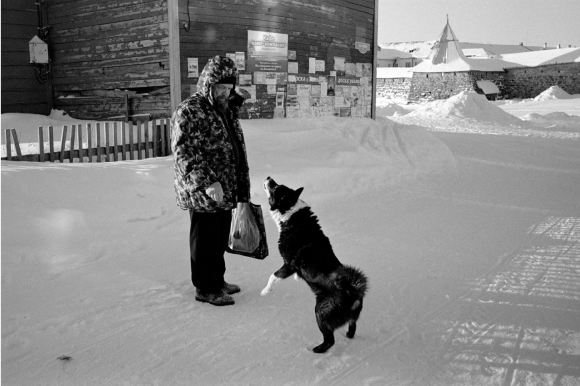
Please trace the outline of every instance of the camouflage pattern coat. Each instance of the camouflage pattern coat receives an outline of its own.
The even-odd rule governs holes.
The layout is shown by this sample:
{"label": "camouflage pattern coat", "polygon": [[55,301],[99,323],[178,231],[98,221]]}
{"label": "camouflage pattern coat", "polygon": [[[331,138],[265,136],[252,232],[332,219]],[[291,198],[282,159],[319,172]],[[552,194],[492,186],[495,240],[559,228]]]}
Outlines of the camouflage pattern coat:
{"label": "camouflage pattern coat", "polygon": [[[174,186],[178,206],[185,210],[193,210],[197,212],[217,212],[234,208],[237,202],[248,202],[250,197],[250,181],[244,137],[237,115],[239,106],[232,106],[228,112],[232,130],[236,135],[240,145],[239,163],[240,169],[238,179],[233,146],[223,114],[214,108],[211,92],[212,86],[223,78],[237,76],[237,71],[233,61],[228,58],[216,56],[208,61],[199,79],[197,93],[183,101],[173,114],[171,122],[172,146],[174,161]],[[218,203],[206,194],[206,189],[215,182],[219,182],[223,190],[223,201]]]}

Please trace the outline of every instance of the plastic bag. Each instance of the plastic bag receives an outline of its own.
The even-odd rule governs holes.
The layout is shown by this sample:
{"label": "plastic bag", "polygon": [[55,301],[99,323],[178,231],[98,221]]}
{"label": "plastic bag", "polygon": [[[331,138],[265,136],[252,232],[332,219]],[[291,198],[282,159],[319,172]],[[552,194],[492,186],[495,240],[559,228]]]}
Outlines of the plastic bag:
{"label": "plastic bag", "polygon": [[[226,249],[229,253],[242,255],[261,260],[268,256],[269,251],[267,241],[261,206],[250,203],[238,203],[237,209],[233,209],[229,240]],[[256,232],[258,237],[258,245],[254,247]],[[245,235],[249,234],[252,235],[244,240]]]}
{"label": "plastic bag", "polygon": [[228,246],[232,250],[241,252],[250,253],[254,252],[258,247],[260,243],[260,232],[257,225],[255,217],[250,208],[250,203],[238,203],[236,209],[233,210]]}

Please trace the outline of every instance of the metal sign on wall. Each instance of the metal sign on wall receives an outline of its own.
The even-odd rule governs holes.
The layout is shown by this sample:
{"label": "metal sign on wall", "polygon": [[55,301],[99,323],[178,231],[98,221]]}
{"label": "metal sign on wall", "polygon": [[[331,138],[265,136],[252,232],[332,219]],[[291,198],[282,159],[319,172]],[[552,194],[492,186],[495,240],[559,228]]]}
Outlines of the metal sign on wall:
{"label": "metal sign on wall", "polygon": [[288,35],[268,32],[248,30],[248,48],[247,71],[278,72],[288,72]]}

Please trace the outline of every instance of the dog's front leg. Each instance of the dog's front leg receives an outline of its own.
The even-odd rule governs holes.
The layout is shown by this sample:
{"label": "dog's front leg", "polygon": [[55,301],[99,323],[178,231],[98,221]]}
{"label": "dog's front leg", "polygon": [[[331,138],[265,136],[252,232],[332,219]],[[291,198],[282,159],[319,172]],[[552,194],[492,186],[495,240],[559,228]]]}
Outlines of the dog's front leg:
{"label": "dog's front leg", "polygon": [[295,273],[294,269],[289,265],[285,263],[281,268],[270,276],[267,286],[262,290],[261,295],[263,296],[267,294],[272,290],[272,286],[277,282],[290,276]]}

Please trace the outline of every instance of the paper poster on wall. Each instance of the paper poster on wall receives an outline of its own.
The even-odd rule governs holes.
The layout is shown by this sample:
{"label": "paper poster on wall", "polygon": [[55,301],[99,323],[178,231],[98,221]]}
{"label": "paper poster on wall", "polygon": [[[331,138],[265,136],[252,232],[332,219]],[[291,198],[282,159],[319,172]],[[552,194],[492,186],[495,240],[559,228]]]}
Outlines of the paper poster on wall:
{"label": "paper poster on wall", "polygon": [[296,60],[296,51],[294,50],[289,50],[288,53],[288,60]]}
{"label": "paper poster on wall", "polygon": [[316,60],[315,65],[315,71],[320,72],[324,72],[325,70],[325,61],[323,60]]}
{"label": "paper poster on wall", "polygon": [[287,95],[286,100],[286,106],[293,107],[299,107],[298,100],[298,96],[296,95]]}
{"label": "paper poster on wall", "polygon": [[298,62],[288,62],[288,73],[298,73]]}
{"label": "paper poster on wall", "polygon": [[277,92],[276,97],[276,108],[282,108],[284,107],[285,93],[283,92]]}
{"label": "paper poster on wall", "polygon": [[198,58],[187,58],[188,68],[188,78],[200,77],[199,76],[199,71]]}
{"label": "paper poster on wall", "polygon": [[345,70],[345,58],[339,57],[334,57],[334,70],[336,71],[340,71],[344,72]]}
{"label": "paper poster on wall", "polygon": [[345,66],[345,72],[347,76],[356,76],[356,64],[354,63],[346,63]]}
{"label": "paper poster on wall", "polygon": [[277,93],[277,91],[276,84],[268,84],[267,87],[267,91],[268,95],[276,95]]}
{"label": "paper poster on wall", "polygon": [[327,95],[330,96],[335,96],[336,81],[336,77],[334,76],[329,76],[328,78],[327,91]]}
{"label": "paper poster on wall", "polygon": [[295,84],[289,83],[287,87],[287,94],[290,95],[297,95],[297,84]]}
{"label": "paper poster on wall", "polygon": [[246,86],[252,84],[252,74],[239,74],[239,84],[242,85]]}
{"label": "paper poster on wall", "polygon": [[309,73],[312,74],[316,72],[316,58],[309,57]]}
{"label": "paper poster on wall", "polygon": [[266,84],[266,77],[265,72],[254,72],[254,84]]}
{"label": "paper poster on wall", "polygon": [[248,30],[248,71],[288,72],[288,35],[268,32]]}
{"label": "paper poster on wall", "polygon": [[363,63],[356,63],[356,71],[355,75],[358,77],[363,77]]}
{"label": "paper poster on wall", "polygon": [[320,97],[321,95],[321,85],[312,85],[311,88],[311,96],[314,97]]}
{"label": "paper poster on wall", "polygon": [[274,85],[275,87],[277,80],[277,74],[274,72],[265,72],[265,84],[270,85]]}
{"label": "paper poster on wall", "polygon": [[239,70],[245,70],[246,66],[245,65],[245,53],[243,52],[236,52],[235,55],[235,60],[236,68]]}
{"label": "paper poster on wall", "polygon": [[328,86],[326,81],[322,82],[320,82],[320,90],[321,94],[319,94],[323,97],[327,96],[327,94]]}
{"label": "paper poster on wall", "polygon": [[362,71],[363,75],[361,76],[371,78],[372,76],[372,64],[370,63],[362,63],[363,69]]}

